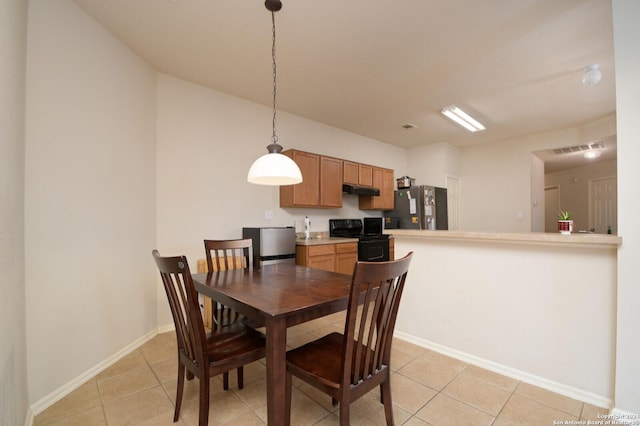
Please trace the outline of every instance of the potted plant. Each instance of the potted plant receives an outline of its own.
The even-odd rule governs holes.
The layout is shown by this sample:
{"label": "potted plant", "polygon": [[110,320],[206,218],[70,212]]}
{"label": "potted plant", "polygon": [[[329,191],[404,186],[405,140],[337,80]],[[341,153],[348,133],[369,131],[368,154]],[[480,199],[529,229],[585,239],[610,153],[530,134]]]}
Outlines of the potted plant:
{"label": "potted plant", "polygon": [[572,218],[575,213],[568,211],[559,210],[557,214],[558,222],[558,231],[562,234],[568,235],[572,233],[573,229],[573,222]]}

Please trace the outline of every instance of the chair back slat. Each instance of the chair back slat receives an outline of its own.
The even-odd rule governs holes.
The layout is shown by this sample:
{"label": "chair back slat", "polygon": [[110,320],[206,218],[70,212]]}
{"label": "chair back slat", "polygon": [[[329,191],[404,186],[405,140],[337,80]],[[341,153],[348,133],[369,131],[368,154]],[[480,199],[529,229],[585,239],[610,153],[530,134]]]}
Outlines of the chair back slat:
{"label": "chair back slat", "polygon": [[354,270],[345,326],[341,371],[342,385],[352,386],[373,376],[389,363],[392,339],[399,305],[412,254],[410,253],[398,262],[357,262]]}
{"label": "chair back slat", "polygon": [[234,269],[248,268],[253,269],[253,254],[252,239],[238,239],[236,240],[204,240],[206,258],[207,260],[208,271],[218,271]]}
{"label": "chair back slat", "polygon": [[204,325],[199,307],[197,295],[192,279],[187,260],[185,256],[169,257],[160,257],[158,251],[154,249],[153,254],[162,279],[164,288],[168,299],[175,326],[179,352],[196,364],[204,365],[202,357],[205,339]]}
{"label": "chair back slat", "polygon": [[[226,240],[204,240],[205,251],[208,271],[222,271],[247,268],[253,270],[253,252],[252,239],[248,239]],[[237,322],[240,317],[238,313],[218,302],[212,302],[212,316],[211,327],[214,329],[231,325]]]}

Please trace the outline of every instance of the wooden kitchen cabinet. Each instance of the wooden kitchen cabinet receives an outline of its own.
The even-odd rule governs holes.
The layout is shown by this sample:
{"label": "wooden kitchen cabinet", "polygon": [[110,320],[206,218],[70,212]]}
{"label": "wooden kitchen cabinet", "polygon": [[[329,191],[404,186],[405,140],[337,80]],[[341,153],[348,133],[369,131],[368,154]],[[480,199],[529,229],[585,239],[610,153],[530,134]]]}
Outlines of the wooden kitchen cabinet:
{"label": "wooden kitchen cabinet", "polygon": [[310,246],[300,245],[296,245],[296,264],[309,267],[335,272],[335,244],[321,244],[319,245],[308,245]]}
{"label": "wooden kitchen cabinet", "polygon": [[342,190],[343,168],[343,164],[342,160],[321,156],[320,159],[320,184],[319,188],[320,198],[320,206],[329,208],[334,207],[342,207]]}
{"label": "wooden kitchen cabinet", "polygon": [[301,170],[303,182],[299,184],[280,186],[280,207],[302,207],[325,208],[338,208],[342,206],[342,160],[311,153],[295,150],[287,150],[282,152],[294,160]]}
{"label": "wooden kitchen cabinet", "polygon": [[294,150],[289,150],[281,152],[293,159],[300,169],[302,174],[303,182],[293,185],[280,186],[280,207],[293,207],[318,206],[320,202],[319,184],[320,180],[320,155]]}
{"label": "wooden kitchen cabinet", "polygon": [[346,243],[336,244],[335,267],[335,272],[352,275],[355,263],[358,258],[358,252],[357,241],[352,243]]}
{"label": "wooden kitchen cabinet", "polygon": [[335,272],[352,275],[355,262],[357,261],[357,242],[347,242],[345,243],[333,243],[310,245],[296,245],[296,263],[299,265]]}
{"label": "wooden kitchen cabinet", "polygon": [[373,167],[365,164],[359,164],[358,171],[358,184],[364,186],[370,186],[368,187],[374,186],[373,181]]}
{"label": "wooden kitchen cabinet", "polygon": [[395,183],[393,170],[376,167],[374,167],[372,171],[372,179],[373,187],[380,190],[380,196],[360,196],[359,201],[359,208],[363,210],[394,210],[394,187]]}
{"label": "wooden kitchen cabinet", "polygon": [[343,162],[343,182],[349,184],[372,187],[373,185],[373,173],[374,167],[369,165],[345,160]]}
{"label": "wooden kitchen cabinet", "polygon": [[358,183],[358,163],[353,162],[344,160],[343,163],[343,183],[357,185]]}
{"label": "wooden kitchen cabinet", "polygon": [[363,210],[394,210],[394,193],[395,183],[393,170],[383,168],[341,159],[291,149],[282,152],[297,162],[302,174],[303,182],[299,184],[280,186],[280,207],[335,208],[341,208],[343,199],[342,184],[344,183],[376,188],[380,190],[380,196],[359,196],[359,208]]}

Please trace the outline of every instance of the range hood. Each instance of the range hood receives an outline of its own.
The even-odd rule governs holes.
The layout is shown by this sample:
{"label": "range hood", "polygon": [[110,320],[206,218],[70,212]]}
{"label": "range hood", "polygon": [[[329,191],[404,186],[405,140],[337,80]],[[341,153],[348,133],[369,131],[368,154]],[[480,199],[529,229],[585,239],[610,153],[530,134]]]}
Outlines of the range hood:
{"label": "range hood", "polygon": [[367,195],[380,196],[380,190],[375,188],[369,187],[365,187],[356,185],[348,184],[343,184],[342,189],[343,193],[358,195]]}

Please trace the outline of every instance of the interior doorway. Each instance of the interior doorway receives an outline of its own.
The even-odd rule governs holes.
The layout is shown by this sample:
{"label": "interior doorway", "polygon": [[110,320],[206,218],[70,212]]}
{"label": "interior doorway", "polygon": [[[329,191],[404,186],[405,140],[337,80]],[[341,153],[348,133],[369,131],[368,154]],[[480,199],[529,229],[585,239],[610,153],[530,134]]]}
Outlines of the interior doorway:
{"label": "interior doorway", "polygon": [[558,232],[556,212],[560,209],[560,194],[558,185],[551,187],[545,188],[545,232]]}
{"label": "interior doorway", "polygon": [[609,177],[607,178],[594,179],[589,181],[589,229],[593,232],[603,234],[608,232],[609,228],[613,234],[617,233],[617,177]]}

